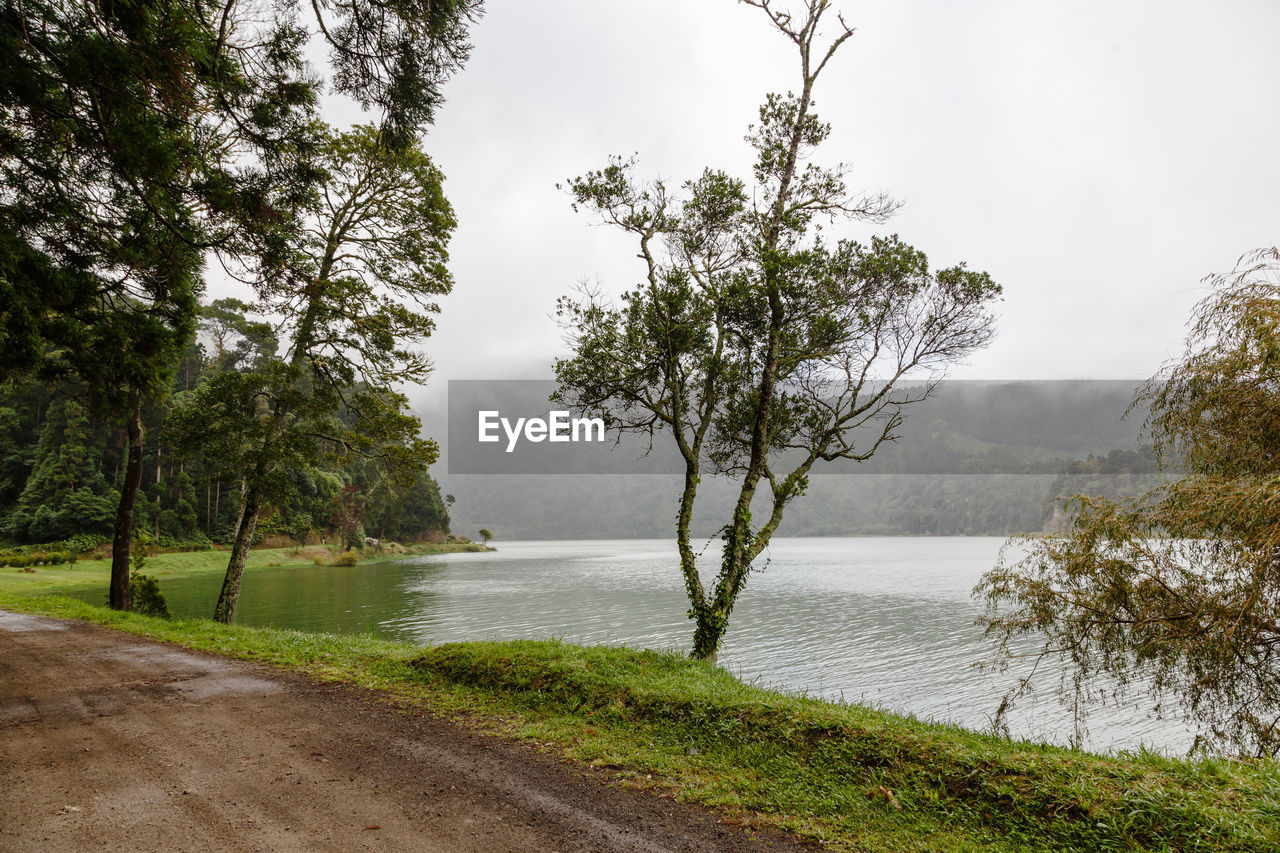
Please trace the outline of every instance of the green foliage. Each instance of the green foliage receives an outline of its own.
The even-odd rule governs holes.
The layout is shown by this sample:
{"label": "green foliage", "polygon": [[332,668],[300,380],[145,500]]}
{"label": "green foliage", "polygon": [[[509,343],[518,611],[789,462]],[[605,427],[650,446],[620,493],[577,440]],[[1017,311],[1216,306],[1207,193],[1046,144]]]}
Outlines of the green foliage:
{"label": "green foliage", "polygon": [[[26,460],[14,467],[15,485],[0,502],[0,530],[12,543],[33,542],[45,550],[86,554],[108,542],[117,496],[109,486],[112,476],[118,484],[127,448],[118,442],[118,430],[112,423],[91,417],[80,404],[59,394],[51,396],[36,382],[10,382],[9,395],[25,412],[9,433],[14,453]],[[151,531],[155,545],[167,550],[209,549],[211,541],[229,542],[233,536],[240,479],[217,455],[215,423],[188,449],[175,444],[174,430],[160,427],[175,410],[186,411],[193,392],[184,392],[144,409],[144,424],[155,448],[143,460],[145,488],[135,518],[135,528]],[[358,489],[369,504],[380,538],[442,539],[449,522],[435,480],[421,473],[403,493],[362,459],[325,458],[317,448],[314,458],[298,454],[295,466],[281,472],[281,488],[255,537],[260,543],[263,532],[303,537],[316,528],[324,535],[345,479],[360,483]],[[200,387],[220,372],[220,364],[212,352],[186,365],[183,380]],[[100,501],[89,500],[95,489],[105,490]],[[193,434],[198,435],[200,420],[192,419]],[[37,517],[36,536],[29,531]],[[18,501],[25,488],[29,498]]]}
{"label": "green foliage", "polygon": [[[216,244],[225,254],[269,255],[272,231],[289,229],[295,158],[281,156],[283,146],[307,145],[299,126],[306,123],[316,99],[301,63],[301,35],[281,17],[247,26],[233,1],[213,17],[197,5],[156,0],[98,6],[37,1],[0,7],[0,47],[9,61],[0,81],[6,107],[0,114],[0,173],[8,190],[0,207],[0,281],[5,282],[0,321],[22,333],[1,341],[0,376],[36,371],[43,377],[76,382],[95,413],[127,417],[131,454],[115,508],[115,568],[109,593],[113,607],[128,608],[127,552],[136,500],[144,435],[139,425],[142,402],[161,398],[169,391],[170,372],[194,333],[204,251]],[[35,504],[30,515],[16,518],[25,536],[59,535],[57,507]],[[79,495],[80,514],[104,510],[103,502]]]}
{"label": "green foliage", "polygon": [[17,542],[50,542],[80,533],[101,535],[110,532],[119,495],[109,487],[99,468],[101,459],[86,410],[76,402],[66,399],[53,402],[46,411],[32,471],[6,521],[4,533]]}
{"label": "green foliage", "polygon": [[398,490],[384,480],[376,481],[372,487],[364,517],[364,526],[369,530],[376,531],[378,538],[410,542],[442,539],[449,530],[449,515],[437,484],[429,475],[419,474],[407,489]]}
{"label": "green foliage", "polygon": [[288,529],[290,536],[301,544],[314,526],[314,522],[310,514],[304,512],[295,514]]}
{"label": "green foliage", "polygon": [[0,567],[4,566],[25,568],[31,566],[43,565],[54,566],[76,562],[76,554],[66,551],[34,551],[36,552],[0,554]]}
{"label": "green foliage", "polygon": [[106,536],[82,533],[78,533],[65,540],[67,550],[74,554],[85,554],[110,541]]}
{"label": "green foliage", "polygon": [[[240,303],[219,302],[206,319],[223,354],[229,337],[255,341],[236,350],[257,353],[253,359],[237,358],[187,395],[173,411],[167,427],[184,453],[200,452],[239,476],[245,485],[224,588],[216,613],[230,620],[247,551],[264,507],[289,496],[293,472],[323,459],[342,466],[359,459],[398,492],[410,487],[437,456],[436,442],[420,437],[420,424],[396,385],[425,378],[428,362],[410,347],[430,334],[435,297],[450,290],[446,245],[456,221],[442,191],[442,176],[416,144],[390,147],[375,129],[365,126],[343,133],[325,133],[316,159],[319,189],[294,212],[309,226],[288,236],[288,274],[253,276],[262,312],[275,317],[291,342],[287,355],[267,351]],[[337,521],[347,549],[356,539],[360,512],[348,512]]]}
{"label": "green foliage", "polygon": [[213,349],[204,368],[211,374],[264,368],[275,356],[280,343],[271,324],[250,319],[252,308],[241,300],[224,298],[201,307],[200,330],[211,339]]}
{"label": "green foliage", "polygon": [[364,527],[362,523],[365,502],[354,482],[344,486],[333,508],[333,514],[330,521],[331,525],[341,538],[341,551],[348,552],[354,547],[363,547]]}
{"label": "green foliage", "polygon": [[130,559],[129,584],[130,590],[129,607],[120,609],[130,609],[146,615],[169,618],[167,604],[159,590],[158,581],[153,577],[142,573],[150,554],[153,544],[150,536],[141,531],[134,532]]}
{"label": "green foliage", "polygon": [[131,602],[131,609],[138,614],[167,620],[172,618],[165,599],[160,589],[158,580],[154,576],[143,574],[135,569],[130,576]]}
{"label": "green foliage", "polygon": [[[1018,640],[1029,635],[1042,641],[1040,657],[1063,657],[1069,666],[1063,694],[1077,706],[1104,690],[1137,692],[1157,711],[1176,706],[1200,727],[1199,746],[1272,756],[1280,754],[1280,667],[1275,656],[1280,629],[1280,459],[1271,451],[1280,432],[1280,353],[1280,251],[1273,248],[1246,256],[1231,277],[1212,277],[1213,292],[1196,307],[1185,355],[1150,382],[1140,397],[1152,403],[1147,425],[1162,464],[1178,463],[1180,478],[1123,503],[1081,494],[1079,513],[1065,536],[1019,542],[975,590],[987,600],[986,626],[997,645],[997,664],[1008,666]],[[1029,674],[1007,695],[1000,712],[1029,684]]]}
{"label": "green foliage", "polygon": [[[34,466],[39,434],[39,421],[44,408],[48,406],[47,396],[40,387],[10,381],[0,384],[0,507],[10,507],[15,504]],[[4,512],[0,509],[0,530],[4,529]]]}
{"label": "green foliage", "polygon": [[5,143],[0,149],[0,172],[8,191],[0,208],[0,324],[0,377],[35,369],[47,373],[72,373],[94,383],[88,388],[99,407],[116,405],[122,383],[155,392],[173,345],[181,346],[189,332],[198,281],[200,230],[188,207],[195,164],[208,155],[208,138],[199,132],[198,102],[189,96],[227,69],[192,59],[211,55],[217,32],[182,4],[149,2],[97,7],[37,1],[0,7],[0,50],[8,59],[0,83],[4,105],[0,118]]}
{"label": "green foliage", "polygon": [[302,234],[294,250],[309,286],[303,294],[287,283],[271,280],[257,282],[268,312],[293,319],[295,353],[324,362],[347,386],[359,379],[378,389],[398,380],[420,380],[429,367],[421,355],[408,348],[430,335],[436,297],[449,291],[453,280],[447,268],[447,243],[457,222],[443,191],[443,175],[417,145],[388,149],[371,126],[358,126],[346,132],[328,134],[317,161],[325,176],[323,191],[303,213],[315,226]]}
{"label": "green foliage", "polygon": [[325,529],[333,508],[344,485],[344,476],[354,476],[354,471],[345,468],[343,473],[327,470],[312,465],[293,469],[289,472],[292,478],[289,488],[273,502],[279,514],[281,528],[295,539],[302,539],[311,529]]}
{"label": "green foliage", "polygon": [[335,91],[353,97],[364,109],[378,108],[383,116],[382,134],[389,144],[400,147],[413,144],[419,131],[434,120],[435,110],[443,100],[441,86],[467,59],[471,47],[466,42],[467,27],[481,15],[481,0],[443,0],[425,4],[401,0],[373,4],[356,2],[316,6],[321,33],[331,47],[330,59],[335,71],[333,82]]}
{"label": "green foliage", "polygon": [[156,548],[154,538],[149,534],[143,531],[135,531],[133,536],[130,560],[131,573],[136,574],[141,573],[150,557]]}

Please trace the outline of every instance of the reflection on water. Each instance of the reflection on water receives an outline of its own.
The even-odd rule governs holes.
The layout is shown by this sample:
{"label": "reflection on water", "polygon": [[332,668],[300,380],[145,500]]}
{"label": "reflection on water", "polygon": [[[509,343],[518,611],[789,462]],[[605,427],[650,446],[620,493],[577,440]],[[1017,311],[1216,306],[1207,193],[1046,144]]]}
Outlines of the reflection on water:
{"label": "reflection on water", "polygon": [[[990,650],[973,620],[981,612],[969,593],[981,574],[993,565],[1002,538],[945,538],[775,539],[766,569],[752,576],[734,611],[720,661],[742,677],[778,688],[875,705],[979,729],[989,728],[991,716],[1011,676],[988,678],[970,666]],[[246,575],[236,617],[239,623],[348,633],[365,632],[424,644],[463,640],[559,637],[572,642],[686,650],[692,633],[674,545],[660,540],[499,543],[497,552],[442,555],[347,567],[313,567],[256,571]],[[1104,707],[1090,713],[1088,747],[1100,750],[1151,746],[1177,752],[1186,750],[1192,737],[1180,723],[1150,719],[1133,707]],[[1046,680],[1038,695],[1023,700],[1011,723],[1013,734],[1066,743],[1072,732],[1071,718],[1054,697],[1056,681]],[[216,599],[221,578],[162,579],[162,588],[176,616],[208,616]],[[712,542],[702,560],[711,571],[718,543]]]}

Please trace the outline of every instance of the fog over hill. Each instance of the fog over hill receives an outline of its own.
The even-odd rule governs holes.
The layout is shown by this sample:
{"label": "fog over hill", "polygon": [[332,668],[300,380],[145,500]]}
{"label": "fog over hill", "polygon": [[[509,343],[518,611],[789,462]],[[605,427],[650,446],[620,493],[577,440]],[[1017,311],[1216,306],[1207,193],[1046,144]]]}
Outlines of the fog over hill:
{"label": "fog over hill", "polygon": [[[1061,521],[1062,498],[1078,492],[1124,495],[1140,493],[1156,481],[1154,458],[1140,446],[1143,410],[1127,412],[1138,381],[950,382],[927,402],[909,408],[897,442],[884,445],[868,462],[832,464],[811,478],[809,492],[789,507],[778,535],[1001,535],[1042,530]],[[445,449],[446,464],[438,473],[442,490],[455,496],[451,527],[466,536],[485,526],[506,539],[671,537],[681,476],[679,467],[664,461],[635,468],[662,473],[626,473],[628,461],[641,458],[645,445],[630,438],[608,450],[609,466],[600,473],[583,473],[582,466],[565,466],[575,473],[548,472],[539,457],[497,456],[510,473],[466,474],[474,447]],[[730,513],[737,488],[725,478],[704,477],[693,529],[698,536],[713,537]],[[453,400],[454,418],[470,424],[467,401]],[[655,439],[655,455],[665,452],[671,437],[660,433]],[[437,413],[432,423],[441,437],[448,434]],[[764,494],[759,494],[756,512],[764,512]],[[565,454],[578,453],[573,446],[559,445]],[[516,414],[539,414],[531,408]]]}

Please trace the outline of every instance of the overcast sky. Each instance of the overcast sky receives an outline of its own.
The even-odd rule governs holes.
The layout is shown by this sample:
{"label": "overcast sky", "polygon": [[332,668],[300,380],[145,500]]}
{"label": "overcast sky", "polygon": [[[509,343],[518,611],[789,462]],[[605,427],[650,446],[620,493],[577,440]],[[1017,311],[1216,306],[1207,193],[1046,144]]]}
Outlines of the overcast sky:
{"label": "overcast sky", "polygon": [[[1274,155],[1280,136],[1274,89],[1280,80],[1280,4],[1267,0],[1214,3],[979,0],[835,1],[857,32],[827,68],[815,89],[818,112],[834,129],[816,160],[852,162],[851,189],[887,190],[905,205],[885,226],[856,226],[853,236],[895,233],[927,253],[936,268],[962,261],[991,273],[1005,288],[996,342],[954,375],[970,378],[1144,378],[1179,351],[1189,308],[1204,294],[1203,275],[1229,271],[1242,252],[1277,242],[1280,174]],[[604,164],[610,154],[638,154],[641,171],[676,184],[712,165],[749,177],[750,152],[742,137],[765,93],[798,87],[794,51],[757,10],[728,0],[492,0],[473,32],[473,59],[453,81],[425,148],[443,169],[460,224],[450,248],[456,280],[428,349],[438,368],[424,402],[443,392],[445,380],[544,377],[562,345],[551,315],[556,298],[585,277],[616,293],[636,283],[641,272],[632,242],[575,214],[556,183]]]}

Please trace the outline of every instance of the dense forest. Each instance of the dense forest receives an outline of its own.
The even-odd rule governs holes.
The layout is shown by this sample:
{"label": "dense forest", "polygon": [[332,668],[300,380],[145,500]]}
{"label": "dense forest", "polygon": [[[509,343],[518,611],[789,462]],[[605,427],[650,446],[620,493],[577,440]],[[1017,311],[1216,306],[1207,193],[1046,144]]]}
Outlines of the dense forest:
{"label": "dense forest", "polygon": [[[15,544],[47,543],[74,538],[84,546],[110,541],[129,447],[124,425],[116,418],[98,418],[86,403],[84,387],[14,380],[0,386],[0,537]],[[134,526],[161,546],[231,542],[241,509],[242,479],[232,455],[218,453],[223,448],[201,429],[200,418],[209,412],[191,408],[210,381],[229,372],[243,372],[277,346],[263,326],[255,326],[236,303],[225,300],[204,308],[198,336],[190,341],[173,371],[173,393],[142,408],[143,425],[149,437]],[[363,456],[342,453],[322,439],[313,463],[288,467],[256,529],[255,540],[287,538],[294,541],[341,536],[357,541],[367,536],[405,541],[443,541],[449,530],[449,514],[434,479],[421,472],[408,485],[396,486]],[[195,435],[189,427],[178,423],[195,415]],[[327,412],[330,419],[341,419],[342,411]]]}

